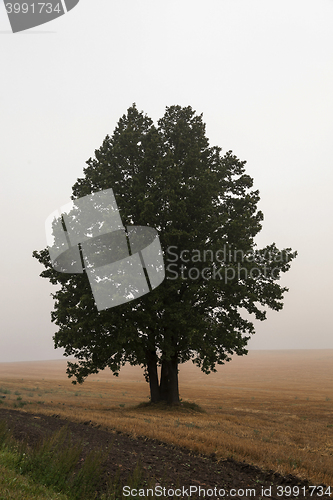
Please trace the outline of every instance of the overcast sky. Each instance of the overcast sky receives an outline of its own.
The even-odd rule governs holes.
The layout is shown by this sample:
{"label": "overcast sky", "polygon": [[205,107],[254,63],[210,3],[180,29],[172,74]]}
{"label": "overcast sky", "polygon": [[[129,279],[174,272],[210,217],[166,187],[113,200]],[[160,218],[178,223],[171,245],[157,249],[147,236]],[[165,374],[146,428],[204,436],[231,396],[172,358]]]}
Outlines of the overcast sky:
{"label": "overcast sky", "polygon": [[52,336],[56,328],[50,320],[52,285],[38,275],[44,269],[30,254],[46,246],[44,223],[49,214],[69,201],[73,184],[83,173],[85,162],[101,144],[105,136],[112,133],[119,118],[133,102],[156,121],[170,104],[189,105],[203,115],[211,145],[219,145],[247,162],[247,173],[254,178],[254,186],[261,194],[260,208],[265,216],[263,229],[257,239],[259,247],[275,242],[279,248],[290,247],[300,253],[289,272],[283,276],[281,284],[290,288],[282,312],[269,312],[267,321],[257,324],[257,332],[248,345],[250,349],[296,349],[333,348],[332,316],[333,175],[333,0],[154,0],[82,1],[69,13],[49,23],[12,35],[3,2],[0,3],[0,64],[1,260],[0,362],[61,358],[62,351],[53,349]]}

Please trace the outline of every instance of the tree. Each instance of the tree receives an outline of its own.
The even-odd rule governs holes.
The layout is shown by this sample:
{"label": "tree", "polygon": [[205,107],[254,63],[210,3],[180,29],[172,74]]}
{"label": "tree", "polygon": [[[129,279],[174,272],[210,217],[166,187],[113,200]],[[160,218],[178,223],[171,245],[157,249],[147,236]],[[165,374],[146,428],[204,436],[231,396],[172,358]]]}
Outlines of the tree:
{"label": "tree", "polygon": [[126,362],[144,367],[152,402],[163,401],[179,404],[178,365],[191,359],[206,374],[216,370],[216,365],[229,361],[232,354],[247,355],[246,344],[255,330],[249,314],[260,320],[266,319],[265,306],[277,311],[283,308],[282,298],[288,289],[277,284],[281,274],[287,271],[296,254],[290,248],[279,250],[274,243],[259,251],[253,239],[260,230],[263,214],[257,208],[260,192],[252,190],[253,179],[245,173],[245,161],[241,161],[229,151],[222,155],[221,148],[209,146],[202,117],[189,107],[170,106],[155,127],[152,120],[133,105],[119,121],[112,136],[106,136],[102,145],[88,161],[83,176],[73,185],[73,200],[104,189],[113,189],[124,225],[147,225],[157,229],[164,254],[166,277],[162,284],[143,297],[111,309],[97,311],[86,274],[62,274],[52,268],[47,248],[33,254],[46,268],[40,275],[61,288],[53,294],[55,305],[51,316],[58,329],[54,336],[55,347],[65,347],[65,356],[74,356],[78,362],[68,362],[67,374],[80,384],[90,374],[109,367],[116,376]]}

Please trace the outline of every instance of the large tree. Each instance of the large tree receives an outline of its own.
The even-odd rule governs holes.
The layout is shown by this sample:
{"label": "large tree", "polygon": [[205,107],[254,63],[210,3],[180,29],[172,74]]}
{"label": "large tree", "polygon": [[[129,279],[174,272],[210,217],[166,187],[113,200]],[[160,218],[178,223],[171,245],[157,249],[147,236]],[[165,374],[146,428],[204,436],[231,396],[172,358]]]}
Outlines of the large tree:
{"label": "large tree", "polygon": [[290,248],[279,250],[274,243],[259,251],[253,239],[260,230],[263,215],[257,208],[260,193],[252,189],[253,180],[245,171],[245,161],[241,161],[229,151],[222,155],[220,147],[210,147],[202,117],[189,107],[170,106],[155,127],[152,120],[133,105],[119,121],[112,136],[106,136],[102,145],[88,161],[83,176],[73,186],[72,200],[112,187],[124,226],[139,225],[157,229],[164,254],[166,276],[162,284],[139,299],[102,311],[97,310],[86,274],[63,274],[53,269],[47,248],[33,254],[46,268],[40,275],[61,288],[53,294],[55,302],[52,318],[58,329],[54,336],[55,347],[65,347],[65,356],[74,356],[78,362],[68,362],[67,374],[80,384],[90,374],[109,367],[115,375],[125,363],[143,365],[150,388],[151,402],[179,403],[178,364],[191,360],[207,374],[216,369],[216,365],[229,361],[232,354],[247,355],[247,342],[255,330],[250,315],[259,320],[265,320],[267,307],[277,311],[281,309],[283,296],[287,289],[278,284],[281,273],[286,272],[296,254]]}

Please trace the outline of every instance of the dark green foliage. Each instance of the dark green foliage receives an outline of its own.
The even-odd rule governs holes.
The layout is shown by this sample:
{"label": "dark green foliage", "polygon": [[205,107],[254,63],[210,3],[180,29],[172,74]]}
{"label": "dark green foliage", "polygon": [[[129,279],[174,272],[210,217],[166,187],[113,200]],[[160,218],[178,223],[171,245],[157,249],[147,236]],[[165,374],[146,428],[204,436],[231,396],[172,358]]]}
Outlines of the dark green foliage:
{"label": "dark green foliage", "polygon": [[[81,382],[90,374],[109,367],[116,375],[125,362],[144,366],[150,386],[152,401],[165,400],[178,404],[178,364],[191,360],[207,374],[215,370],[215,366],[230,360],[232,354],[247,354],[246,344],[254,331],[254,324],[242,314],[242,310],[251,314],[258,320],[265,320],[267,307],[277,311],[281,309],[283,296],[288,289],[277,284],[281,274],[287,271],[295,254],[288,248],[281,251],[273,244],[261,250],[255,249],[254,238],[261,228],[263,214],[257,210],[259,191],[252,190],[253,180],[245,171],[245,161],[241,161],[229,151],[222,155],[221,148],[209,146],[202,118],[190,107],[170,106],[156,125],[133,105],[119,121],[112,137],[107,136],[102,145],[88,161],[83,176],[73,185],[73,199],[108,188],[113,189],[124,225],[146,225],[157,228],[165,258],[166,278],[162,284],[150,293],[134,301],[103,311],[97,311],[86,275],[61,274],[51,268],[47,249],[33,254],[46,268],[41,275],[62,288],[54,294],[55,305],[51,320],[59,327],[54,337],[55,347],[64,347],[66,356],[75,356],[77,363],[68,363],[68,375]],[[185,262],[182,256],[203,255],[206,250],[213,256],[208,261]],[[230,260],[216,258],[216,253],[224,249],[236,257]],[[191,266],[196,268],[197,279],[190,279]],[[157,365],[162,367],[161,380],[157,379]]]}

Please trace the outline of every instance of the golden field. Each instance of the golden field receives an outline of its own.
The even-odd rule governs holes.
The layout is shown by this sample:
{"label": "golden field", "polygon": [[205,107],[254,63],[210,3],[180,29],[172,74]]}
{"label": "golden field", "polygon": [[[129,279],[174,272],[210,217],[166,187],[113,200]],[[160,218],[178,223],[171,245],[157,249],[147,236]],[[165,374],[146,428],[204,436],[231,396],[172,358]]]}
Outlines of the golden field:
{"label": "golden field", "polygon": [[218,372],[207,376],[191,363],[179,366],[180,395],[182,400],[197,403],[206,412],[200,413],[190,409],[153,407],[137,408],[137,404],[148,401],[150,391],[140,368],[125,366],[117,379],[108,370],[88,378],[83,385],[73,385],[66,375],[66,360],[36,362],[0,363],[0,395],[5,395],[7,399],[1,399],[0,407],[61,416],[76,421],[90,421],[105,428],[119,430],[137,436],[146,436],[187,448],[206,455],[216,453],[219,460],[229,457],[283,473],[291,473],[310,480],[313,485],[322,483],[333,486],[333,350],[287,350],[283,351],[250,351],[247,356],[235,357],[231,362],[218,368]]}

